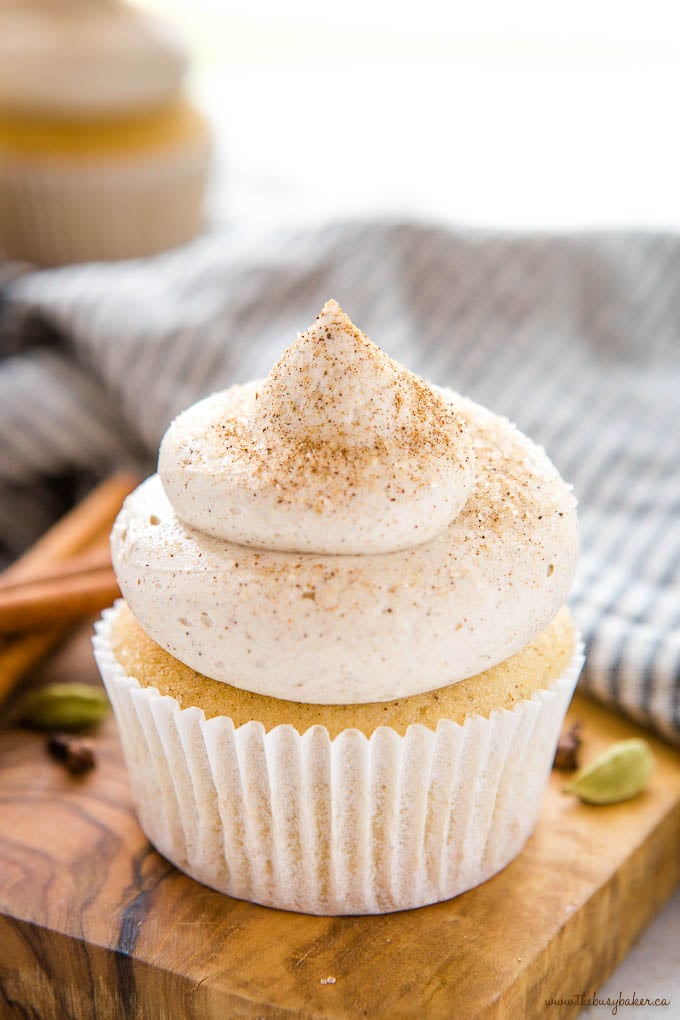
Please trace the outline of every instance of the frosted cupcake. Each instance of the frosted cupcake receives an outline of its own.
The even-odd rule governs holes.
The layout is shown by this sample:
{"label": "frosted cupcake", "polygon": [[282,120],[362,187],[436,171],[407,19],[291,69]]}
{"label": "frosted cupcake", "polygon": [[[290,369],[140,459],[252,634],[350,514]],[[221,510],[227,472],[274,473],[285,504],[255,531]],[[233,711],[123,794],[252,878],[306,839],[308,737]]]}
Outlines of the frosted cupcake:
{"label": "frosted cupcake", "polygon": [[117,0],[0,0],[0,252],[6,257],[46,264],[135,257],[154,253],[189,241],[201,228],[201,209],[210,154],[210,134],[206,121],[181,92],[187,60],[184,48],[159,19]]}
{"label": "frosted cupcake", "polygon": [[352,324],[335,302],[328,302],[312,326],[288,348],[266,379],[218,393],[184,412],[171,425],[161,445],[159,472],[128,498],[112,533],[114,563],[125,600],[104,615],[94,642],[98,661],[118,719],[140,823],[157,849],[190,875],[223,892],[263,904],[314,913],[373,913],[419,906],[456,895],[491,877],[519,853],[535,824],[561,724],[582,664],[581,648],[565,605],[579,552],[575,500],[544,453],[506,421],[455,393],[429,385],[387,357]]}

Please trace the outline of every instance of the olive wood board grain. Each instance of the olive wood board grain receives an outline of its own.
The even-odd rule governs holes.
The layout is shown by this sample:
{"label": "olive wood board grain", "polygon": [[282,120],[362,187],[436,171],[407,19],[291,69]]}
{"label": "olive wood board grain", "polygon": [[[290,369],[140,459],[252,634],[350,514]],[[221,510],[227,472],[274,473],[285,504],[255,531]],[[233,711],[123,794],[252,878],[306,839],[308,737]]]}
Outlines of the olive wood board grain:
{"label": "olive wood board grain", "polygon": [[[496,878],[454,900],[414,911],[374,917],[322,918],[271,910],[222,896],[183,875],[152,850],[135,820],[115,722],[110,718],[97,733],[98,767],[89,775],[74,779],[46,755],[44,737],[5,723],[0,733],[0,1016],[46,1020],[268,1018],[520,1018],[577,1016],[578,1005],[546,1006],[546,1000],[593,993],[607,978],[680,881],[680,757],[672,748],[650,737],[658,762],[649,791],[627,804],[591,808],[560,792],[565,776],[554,772],[536,831],[519,857]],[[576,697],[569,718],[582,721],[587,758],[614,740],[641,734],[635,726],[582,697]],[[99,682],[89,646],[89,625],[66,644],[32,681],[75,679]]]}

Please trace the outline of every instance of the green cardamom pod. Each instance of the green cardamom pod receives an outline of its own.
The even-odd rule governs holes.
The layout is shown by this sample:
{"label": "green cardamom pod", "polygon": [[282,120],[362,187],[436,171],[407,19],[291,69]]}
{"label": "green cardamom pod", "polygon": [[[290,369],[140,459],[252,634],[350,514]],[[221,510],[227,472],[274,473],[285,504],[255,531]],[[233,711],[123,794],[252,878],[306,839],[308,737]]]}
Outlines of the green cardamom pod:
{"label": "green cardamom pod", "polygon": [[586,803],[601,805],[612,804],[632,798],[642,792],[646,787],[654,767],[654,757],[648,743],[644,739],[634,738],[615,743],[606,751],[580,770],[574,777],[571,783],[564,787],[564,791],[573,793]]}
{"label": "green cardamom pod", "polygon": [[109,703],[106,694],[102,688],[82,683],[72,682],[50,684],[29,693],[23,698],[18,708],[17,717],[23,723],[45,730],[80,730],[100,722],[109,711]]}

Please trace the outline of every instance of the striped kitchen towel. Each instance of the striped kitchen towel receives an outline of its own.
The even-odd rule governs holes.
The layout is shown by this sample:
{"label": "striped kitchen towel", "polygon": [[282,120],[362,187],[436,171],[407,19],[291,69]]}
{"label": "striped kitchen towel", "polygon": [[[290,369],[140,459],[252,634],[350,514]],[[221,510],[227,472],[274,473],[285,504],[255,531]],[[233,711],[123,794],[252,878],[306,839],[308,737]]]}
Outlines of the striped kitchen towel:
{"label": "striped kitchen towel", "polygon": [[453,387],[509,417],[546,448],[579,497],[582,528],[582,558],[572,605],[589,647],[583,687],[675,741],[680,741],[680,237],[659,234],[527,235],[464,231],[423,224],[345,223],[297,232],[259,234],[216,232],[183,249],[150,260],[22,273],[5,281],[0,312],[0,425],[0,538],[6,554],[15,554],[50,521],[77,484],[133,461],[150,471],[164,429],[175,413],[209,391],[265,374],[278,354],[317,313],[326,297],[335,297],[355,321],[390,354],[424,377]]}

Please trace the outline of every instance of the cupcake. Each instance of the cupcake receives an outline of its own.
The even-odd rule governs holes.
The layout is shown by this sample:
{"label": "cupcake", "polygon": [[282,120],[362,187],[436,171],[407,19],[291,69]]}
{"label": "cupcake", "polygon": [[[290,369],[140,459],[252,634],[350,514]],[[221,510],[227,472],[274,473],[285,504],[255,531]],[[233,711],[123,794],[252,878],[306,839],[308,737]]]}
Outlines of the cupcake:
{"label": "cupcake", "polygon": [[49,265],[90,260],[129,258],[152,254],[191,240],[201,228],[201,209],[210,155],[210,134],[206,121],[181,92],[187,60],[183,46],[159,19],[117,0],[0,0],[0,252],[6,257]]}
{"label": "cupcake", "polygon": [[504,419],[452,391],[428,384],[388,357],[355,327],[335,302],[329,301],[310,328],[286,350],[267,378],[209,396],[174,419],[161,444],[158,472],[127,498],[111,535],[114,565],[125,599],[106,612],[96,628],[95,653],[118,720],[138,818],[152,845],[189,875],[221,892],[266,905],[319,914],[377,913],[416,907],[455,896],[489,878],[517,856],[534,828],[563,718],[582,665],[582,648],[565,605],[579,553],[575,500],[544,452]]}

